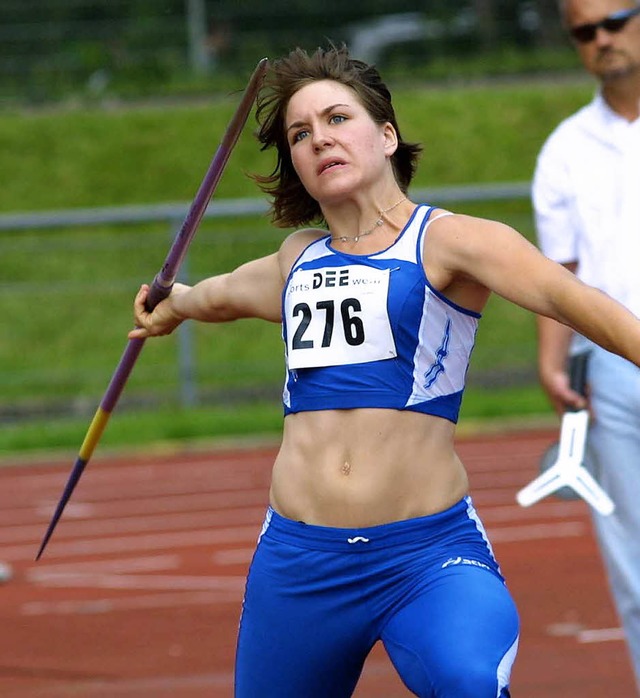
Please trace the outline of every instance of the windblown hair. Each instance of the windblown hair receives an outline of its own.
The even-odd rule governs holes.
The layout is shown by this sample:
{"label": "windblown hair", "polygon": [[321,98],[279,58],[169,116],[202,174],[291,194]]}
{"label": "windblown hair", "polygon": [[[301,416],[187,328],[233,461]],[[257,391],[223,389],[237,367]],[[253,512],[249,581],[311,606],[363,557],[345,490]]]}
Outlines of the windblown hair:
{"label": "windblown hair", "polygon": [[319,203],[306,191],[293,166],[286,131],[286,110],[293,95],[304,86],[317,81],[329,79],[341,83],[354,91],[374,122],[380,124],[391,123],[397,133],[398,147],[392,157],[392,165],[395,177],[402,191],[406,192],[415,173],[418,158],[422,149],[419,144],[404,142],[401,137],[389,91],[375,68],[361,61],[350,58],[346,47],[319,48],[311,55],[299,48],[273,63],[258,97],[256,116],[259,126],[257,136],[263,151],[275,146],[277,153],[277,164],[269,176],[253,175],[262,190],[272,197],[272,221],[279,227],[298,227],[314,222],[324,222]]}

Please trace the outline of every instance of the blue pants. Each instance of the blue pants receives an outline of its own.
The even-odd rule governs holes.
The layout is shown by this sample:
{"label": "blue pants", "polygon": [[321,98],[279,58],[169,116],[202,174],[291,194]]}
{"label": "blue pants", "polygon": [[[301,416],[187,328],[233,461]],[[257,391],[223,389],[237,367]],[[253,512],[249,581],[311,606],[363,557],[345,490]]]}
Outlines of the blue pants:
{"label": "blue pants", "polygon": [[640,369],[629,362],[596,346],[590,355],[588,378],[591,391],[591,402],[594,418],[589,431],[589,441],[597,463],[594,475],[617,506],[611,516],[602,516],[594,511],[593,516],[599,544],[606,567],[612,594],[626,634],[640,695]]}
{"label": "blue pants", "polygon": [[249,571],[239,633],[236,664],[236,698],[346,698],[354,692],[366,658],[376,641],[381,640],[402,680],[413,694],[426,698],[507,698],[510,673],[517,649],[519,623],[516,609],[469,498],[465,498],[449,509],[435,515],[361,529],[327,528],[288,520],[270,509]]}

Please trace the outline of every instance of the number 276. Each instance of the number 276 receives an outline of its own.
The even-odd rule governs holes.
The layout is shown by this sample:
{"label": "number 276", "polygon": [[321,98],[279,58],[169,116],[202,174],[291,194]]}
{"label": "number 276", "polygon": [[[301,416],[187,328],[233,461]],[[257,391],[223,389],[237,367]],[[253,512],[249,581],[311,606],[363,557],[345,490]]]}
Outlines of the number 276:
{"label": "number 276", "polygon": [[[341,317],[345,341],[351,346],[361,345],[365,339],[364,325],[361,319],[354,314],[362,310],[360,302],[354,298],[346,298],[340,304],[339,312]],[[315,347],[313,340],[303,338],[312,320],[312,309],[307,303],[297,303],[293,309],[293,317],[302,317],[292,339],[292,349],[307,349]],[[316,309],[325,313],[324,329],[321,347],[330,347],[333,335],[336,313],[334,300],[316,302]]]}

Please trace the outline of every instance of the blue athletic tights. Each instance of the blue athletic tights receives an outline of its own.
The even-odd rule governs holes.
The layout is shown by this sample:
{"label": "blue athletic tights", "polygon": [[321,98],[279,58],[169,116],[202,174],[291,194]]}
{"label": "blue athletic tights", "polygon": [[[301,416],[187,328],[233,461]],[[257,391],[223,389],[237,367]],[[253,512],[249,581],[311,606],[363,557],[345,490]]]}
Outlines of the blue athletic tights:
{"label": "blue athletic tights", "polygon": [[236,663],[236,698],[348,698],[353,693],[366,658],[376,641],[381,640],[402,680],[411,692],[423,698],[507,698],[510,673],[517,649],[519,626],[517,612],[469,497],[447,510],[435,515],[363,529],[326,528],[292,521],[269,509],[248,576],[239,633]]}

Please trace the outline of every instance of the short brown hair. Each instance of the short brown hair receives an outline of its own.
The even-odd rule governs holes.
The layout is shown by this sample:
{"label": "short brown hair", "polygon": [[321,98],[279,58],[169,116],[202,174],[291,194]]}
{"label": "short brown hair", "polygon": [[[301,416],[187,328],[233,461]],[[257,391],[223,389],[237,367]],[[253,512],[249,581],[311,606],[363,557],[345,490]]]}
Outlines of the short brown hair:
{"label": "short brown hair", "polygon": [[327,49],[319,48],[311,55],[299,47],[273,63],[258,97],[256,117],[259,125],[257,136],[263,151],[275,146],[277,153],[277,164],[269,176],[254,175],[262,190],[272,197],[272,217],[274,224],[280,227],[295,227],[324,220],[319,203],[308,194],[293,167],[285,126],[286,109],[292,96],[305,85],[322,80],[333,80],[353,89],[375,123],[391,123],[397,133],[398,147],[392,157],[392,166],[398,184],[405,194],[415,173],[419,155],[422,149],[418,144],[404,142],[401,137],[389,91],[375,67],[350,57],[347,48],[331,46]]}

